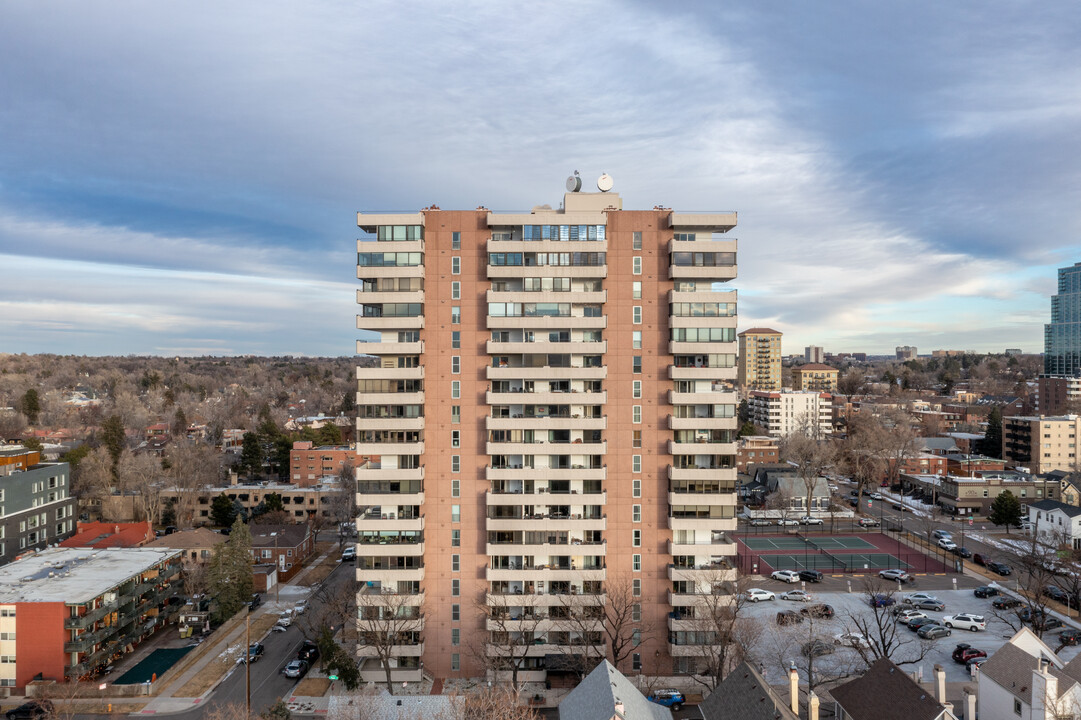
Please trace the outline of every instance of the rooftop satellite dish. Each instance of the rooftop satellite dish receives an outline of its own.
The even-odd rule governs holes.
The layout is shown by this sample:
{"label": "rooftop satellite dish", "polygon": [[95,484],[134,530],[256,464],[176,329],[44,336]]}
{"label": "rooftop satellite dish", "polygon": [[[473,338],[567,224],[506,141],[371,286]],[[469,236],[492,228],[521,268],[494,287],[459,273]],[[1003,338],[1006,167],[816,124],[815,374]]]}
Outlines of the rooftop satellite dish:
{"label": "rooftop satellite dish", "polygon": [[602,192],[607,192],[611,190],[613,186],[613,178],[606,173],[604,173],[597,179],[597,187]]}
{"label": "rooftop satellite dish", "polygon": [[574,175],[568,178],[566,182],[566,187],[568,192],[579,192],[581,189],[581,179],[577,171],[575,171]]}

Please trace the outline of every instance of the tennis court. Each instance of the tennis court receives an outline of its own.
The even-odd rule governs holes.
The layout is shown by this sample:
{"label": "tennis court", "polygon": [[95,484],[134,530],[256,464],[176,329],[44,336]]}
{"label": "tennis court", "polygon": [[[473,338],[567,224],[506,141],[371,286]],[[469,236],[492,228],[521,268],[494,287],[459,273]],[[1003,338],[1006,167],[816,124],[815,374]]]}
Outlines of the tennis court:
{"label": "tennis court", "polygon": [[[838,572],[846,570],[874,570],[895,568],[909,570],[912,566],[896,556],[886,553],[848,553],[841,556],[815,553],[809,554],[771,554],[758,557],[759,563],[768,566],[774,570],[795,570],[812,569],[824,572]],[[764,568],[760,568],[760,572],[765,572]]]}
{"label": "tennis court", "polygon": [[830,550],[834,549],[841,550],[875,549],[875,545],[860,537],[848,536],[816,536],[812,538],[797,535],[793,536],[771,537],[744,536],[739,540],[751,550],[758,551],[802,549],[808,545],[817,549]]}

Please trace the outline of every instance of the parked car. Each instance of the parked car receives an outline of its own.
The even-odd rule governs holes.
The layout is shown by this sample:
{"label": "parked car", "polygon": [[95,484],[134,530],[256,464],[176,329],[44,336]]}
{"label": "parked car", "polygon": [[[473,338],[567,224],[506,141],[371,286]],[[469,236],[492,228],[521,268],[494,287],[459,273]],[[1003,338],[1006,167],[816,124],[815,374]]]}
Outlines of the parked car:
{"label": "parked car", "polygon": [[1068,605],[1070,604],[1071,598],[1069,594],[1063,589],[1053,585],[1050,585],[1043,588],[1042,593],[1047,597],[1057,602]]}
{"label": "parked car", "polygon": [[256,642],[251,644],[248,649],[248,652],[246,656],[239,659],[237,664],[243,664],[246,660],[250,663],[256,663],[265,652],[264,646],[260,643]]}
{"label": "parked car", "polygon": [[799,612],[787,610],[776,613],[776,624],[783,626],[802,623],[803,617]]}
{"label": "parked car", "polygon": [[303,614],[308,608],[308,600],[302,600],[295,603],[293,610],[294,614],[297,615]]}
{"label": "parked car", "polygon": [[749,601],[753,603],[756,603],[760,601],[773,601],[776,599],[776,595],[772,592],[757,588],[753,588],[746,591],[746,596]]}
{"label": "parked car", "polygon": [[1062,631],[1058,636],[1061,644],[1066,645],[1077,645],[1081,640],[1081,630],[1074,629],[1070,628]]}
{"label": "parked car", "polygon": [[899,582],[903,584],[914,582],[914,577],[906,572],[898,569],[880,570],[879,575],[882,579]]}
{"label": "parked car", "polygon": [[874,500],[878,501],[883,500],[883,496],[878,492],[873,492],[868,496],[873,500]]}
{"label": "parked car", "polygon": [[795,519],[781,518],[776,521],[776,526],[798,526],[799,522]]}
{"label": "parked car", "polygon": [[801,653],[806,657],[818,657],[834,653],[834,646],[819,637],[804,644],[801,649]]}
{"label": "parked car", "polygon": [[675,711],[679,711],[685,702],[685,698],[682,692],[675,689],[668,688],[655,691],[646,698],[650,701],[665,706]]}
{"label": "parked car", "polygon": [[974,591],[974,596],[980,598],[986,598],[1000,595],[999,590],[992,586],[979,586]]}
{"label": "parked car", "polygon": [[803,602],[807,602],[813,599],[811,594],[803,590],[792,590],[783,593],[780,595],[780,599],[790,601]]}
{"label": "parked car", "polygon": [[799,519],[800,524],[809,525],[824,525],[824,520],[820,518],[809,516],[804,516]]}
{"label": "parked car", "polygon": [[303,660],[312,665],[319,656],[319,652],[317,644],[309,640],[305,640],[298,652],[297,659]]}
{"label": "parked car", "polygon": [[24,703],[6,712],[6,716],[8,720],[39,720],[46,718],[55,716],[55,709],[53,705],[49,700],[41,699],[35,699]]}
{"label": "parked car", "polygon": [[910,620],[907,624],[908,628],[914,632],[918,631],[921,628],[926,625],[937,624],[941,624],[936,620],[927,616]]}
{"label": "parked car", "polygon": [[795,583],[799,581],[799,573],[792,570],[778,570],[771,573],[770,577],[773,579],[788,583]]}
{"label": "parked car", "polygon": [[829,619],[833,617],[835,613],[833,607],[827,604],[816,604],[807,607],[801,608],[800,613],[814,618]]}
{"label": "parked car", "polygon": [[997,562],[987,562],[986,567],[993,572],[1002,576],[1007,576],[1011,575],[1011,570],[1009,566],[1003,563]]}
{"label": "parked car", "polygon": [[876,594],[869,597],[869,602],[872,607],[888,607],[895,604],[894,598],[886,594]]}
{"label": "parked car", "polygon": [[929,617],[920,611],[913,609],[905,609],[897,614],[897,623],[908,625],[911,621]]}
{"label": "parked car", "polygon": [[923,600],[913,603],[913,607],[923,610],[927,610],[939,612],[946,610],[946,603],[936,599],[930,599],[928,600]]}
{"label": "parked car", "polygon": [[895,510],[901,512],[911,512],[910,508],[900,503],[894,503],[890,506]]}
{"label": "parked car", "polygon": [[1034,630],[1039,630],[1044,632],[1060,628],[1064,626],[1063,622],[1057,618],[1049,615],[1044,612],[1038,610],[1034,614],[1029,607],[1025,607],[1018,615],[1019,619],[1024,623],[1032,624]]}
{"label": "parked car", "polygon": [[903,603],[907,605],[915,605],[920,602],[928,600],[938,602],[938,598],[929,593],[923,592],[918,592],[907,595],[903,599]]}
{"label": "parked car", "polygon": [[963,558],[968,558],[972,557],[972,553],[967,549],[963,547],[957,546],[952,549],[951,552],[956,555]]}
{"label": "parked car", "polygon": [[880,525],[879,521],[873,518],[867,517],[863,517],[858,521],[858,525],[862,527],[877,527]]}
{"label": "parked car", "polygon": [[938,541],[937,545],[941,548],[948,551],[952,551],[958,547],[952,540],[947,538],[943,538]]}
{"label": "parked car", "polygon": [[850,506],[854,507],[858,507],[859,503],[859,502],[858,498],[854,497],[850,497],[847,501]]}
{"label": "parked car", "polygon": [[933,531],[932,536],[935,540],[948,539],[952,539],[952,534],[950,531],[942,529],[937,529]]}
{"label": "parked car", "polygon": [[979,668],[987,661],[988,657],[978,657],[970,659],[966,663],[966,668],[971,674],[972,668]]}
{"label": "parked car", "polygon": [[764,518],[752,518],[749,523],[750,526],[768,526],[772,524],[771,520]]}
{"label": "parked car", "polygon": [[1001,595],[992,601],[992,607],[999,610],[1005,610],[1019,607],[1023,605],[1023,601],[1017,599],[1009,596]]}
{"label": "parked car", "polygon": [[983,555],[979,553],[975,553],[972,558],[973,562],[978,565],[982,566],[986,566],[987,561]]}
{"label": "parked car", "polygon": [[870,647],[870,642],[861,634],[857,632],[846,632],[834,636],[834,644],[844,646],[857,648],[858,647],[866,648]]}
{"label": "parked car", "polygon": [[250,599],[249,604],[249,611],[255,611],[262,602],[262,596],[257,593],[253,593]]}
{"label": "parked car", "polygon": [[952,630],[934,623],[921,626],[917,632],[918,637],[922,639],[927,639],[934,640],[943,637],[948,637],[952,635]]}
{"label": "parked car", "polygon": [[986,629],[986,623],[983,616],[967,613],[960,613],[950,616],[944,616],[941,623],[948,628],[953,628],[964,629],[974,632]]}
{"label": "parked car", "polygon": [[956,647],[952,654],[952,659],[959,664],[966,664],[971,660],[975,658],[987,658],[987,652],[974,648],[966,643],[959,643]]}
{"label": "parked car", "polygon": [[822,581],[824,576],[822,572],[815,570],[802,570],[798,572],[799,579],[807,582],[818,583]]}
{"label": "parked car", "polygon": [[288,678],[300,678],[304,676],[309,668],[307,661],[296,659],[291,661],[283,668],[282,673]]}
{"label": "parked car", "polygon": [[344,549],[340,558],[340,562],[345,562],[354,561],[356,557],[356,550],[354,546],[349,546]]}

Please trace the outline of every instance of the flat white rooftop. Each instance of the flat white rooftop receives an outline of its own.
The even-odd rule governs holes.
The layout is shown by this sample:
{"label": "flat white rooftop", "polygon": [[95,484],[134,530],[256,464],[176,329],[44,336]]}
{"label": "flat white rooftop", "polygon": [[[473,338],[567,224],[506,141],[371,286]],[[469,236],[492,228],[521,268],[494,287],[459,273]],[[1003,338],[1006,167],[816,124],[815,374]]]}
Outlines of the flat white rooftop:
{"label": "flat white rooftop", "polygon": [[51,548],[0,567],[0,604],[27,602],[63,602],[70,605],[84,604],[141,573],[172,557],[179,555],[179,550],[143,547],[94,550],[83,548]]}

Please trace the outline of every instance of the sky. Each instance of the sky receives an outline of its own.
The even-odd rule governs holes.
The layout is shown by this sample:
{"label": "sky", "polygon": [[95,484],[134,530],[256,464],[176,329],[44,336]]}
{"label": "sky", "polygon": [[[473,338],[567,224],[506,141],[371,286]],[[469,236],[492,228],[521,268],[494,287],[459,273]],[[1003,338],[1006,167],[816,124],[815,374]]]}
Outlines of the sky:
{"label": "sky", "polygon": [[588,191],[602,171],[612,176],[627,208],[739,212],[739,329],[767,325],[783,332],[786,355],[815,344],[830,352],[892,354],[894,347],[1040,352],[1058,268],[1081,260],[1081,28],[1074,3],[652,2],[161,2],[111,0],[107,3],[0,3],[0,352],[94,355],[352,355],[355,351],[356,211],[417,211],[423,207],[517,211],[561,201],[566,176],[579,169]]}

